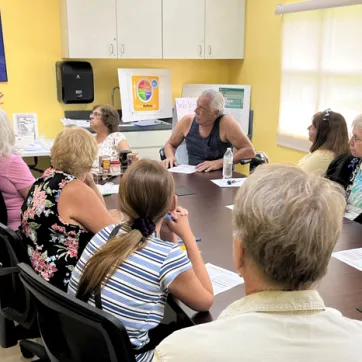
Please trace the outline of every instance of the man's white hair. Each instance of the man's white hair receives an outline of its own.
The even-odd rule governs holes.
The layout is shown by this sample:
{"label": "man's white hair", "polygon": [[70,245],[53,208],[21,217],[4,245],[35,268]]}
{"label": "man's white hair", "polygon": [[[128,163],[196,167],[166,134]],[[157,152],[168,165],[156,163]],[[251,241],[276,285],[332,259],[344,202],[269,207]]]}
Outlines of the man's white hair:
{"label": "man's white hair", "polygon": [[15,135],[11,124],[9,119],[6,114],[3,110],[0,110],[0,157],[8,156],[9,155],[13,152],[15,144]]}
{"label": "man's white hair", "polygon": [[356,116],[352,123],[352,126],[362,130],[362,114],[360,114]]}
{"label": "man's white hair", "polygon": [[218,110],[221,115],[224,111],[225,101],[224,97],[221,92],[217,91],[213,89],[209,89],[202,92],[201,96],[208,97],[210,100],[210,106],[212,110]]}

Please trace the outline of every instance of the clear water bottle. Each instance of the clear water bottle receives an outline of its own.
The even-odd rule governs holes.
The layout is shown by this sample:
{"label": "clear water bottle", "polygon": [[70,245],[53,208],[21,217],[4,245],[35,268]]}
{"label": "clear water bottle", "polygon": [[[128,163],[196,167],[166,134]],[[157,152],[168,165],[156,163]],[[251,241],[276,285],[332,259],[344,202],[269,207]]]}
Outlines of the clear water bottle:
{"label": "clear water bottle", "polygon": [[232,177],[233,159],[233,155],[232,148],[228,148],[224,155],[223,160],[223,177],[224,179],[228,179]]}

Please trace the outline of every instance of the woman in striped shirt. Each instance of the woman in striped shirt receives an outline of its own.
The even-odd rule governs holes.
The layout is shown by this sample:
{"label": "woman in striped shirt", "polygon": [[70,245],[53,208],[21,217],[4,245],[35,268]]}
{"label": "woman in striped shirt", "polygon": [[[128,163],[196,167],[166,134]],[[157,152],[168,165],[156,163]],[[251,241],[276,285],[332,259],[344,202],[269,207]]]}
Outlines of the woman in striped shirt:
{"label": "woman in striped shirt", "polygon": [[[111,225],[103,229],[94,236],[87,246],[73,272],[69,285],[68,292],[89,303],[111,313],[123,322],[134,347],[137,361],[152,361],[154,341],[150,340],[149,333],[161,324],[168,292],[196,311],[207,311],[213,303],[213,292],[212,285],[189,224],[187,214],[176,212],[177,200],[173,178],[160,162],[148,160],[140,160],[130,167],[121,179],[119,194],[122,212],[129,216],[129,221],[120,225]],[[172,219],[167,219],[167,227],[182,239],[186,247],[187,254],[175,243],[161,240],[154,235],[159,234],[166,213],[172,213]]]}

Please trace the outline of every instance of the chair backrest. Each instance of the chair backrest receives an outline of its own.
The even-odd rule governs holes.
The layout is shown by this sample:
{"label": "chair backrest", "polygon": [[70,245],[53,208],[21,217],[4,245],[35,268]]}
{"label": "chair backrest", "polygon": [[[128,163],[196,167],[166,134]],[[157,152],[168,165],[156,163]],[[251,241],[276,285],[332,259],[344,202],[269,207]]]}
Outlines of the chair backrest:
{"label": "chair backrest", "polygon": [[0,223],[0,313],[6,318],[16,322],[26,328],[30,328],[35,323],[36,314],[33,302],[30,294],[20,281],[17,264],[20,262],[30,263],[26,251],[26,250],[20,237],[12,230]]}
{"label": "chair backrest", "polygon": [[2,225],[7,225],[8,220],[7,209],[4,198],[3,197],[1,190],[0,192],[0,223],[4,224]]}
{"label": "chair backrest", "polygon": [[38,324],[50,361],[68,361],[76,362],[91,361],[114,362],[118,361],[131,362],[135,361],[134,353],[126,330],[121,322],[112,315],[89,305],[65,293],[47,282],[35,273],[31,267],[21,262],[19,266],[21,280],[35,298],[38,312]]}

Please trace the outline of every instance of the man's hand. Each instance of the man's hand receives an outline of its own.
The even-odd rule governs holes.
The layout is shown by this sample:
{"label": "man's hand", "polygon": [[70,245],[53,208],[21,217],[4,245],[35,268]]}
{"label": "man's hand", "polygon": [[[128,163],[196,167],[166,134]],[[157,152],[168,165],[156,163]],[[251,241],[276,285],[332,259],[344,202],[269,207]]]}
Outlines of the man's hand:
{"label": "man's hand", "polygon": [[196,166],[196,171],[199,172],[208,172],[218,170],[222,168],[223,166],[223,159],[219,159],[221,160],[210,161],[206,161]]}
{"label": "man's hand", "polygon": [[175,157],[169,157],[162,161],[162,162],[167,169],[178,165],[177,164]]}

